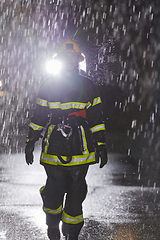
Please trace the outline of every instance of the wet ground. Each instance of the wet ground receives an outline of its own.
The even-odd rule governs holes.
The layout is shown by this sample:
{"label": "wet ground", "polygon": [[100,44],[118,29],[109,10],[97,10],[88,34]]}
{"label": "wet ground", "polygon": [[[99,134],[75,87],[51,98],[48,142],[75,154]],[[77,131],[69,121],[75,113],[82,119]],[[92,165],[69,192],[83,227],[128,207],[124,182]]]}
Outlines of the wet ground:
{"label": "wet ground", "polygon": [[[103,169],[99,169],[98,165],[91,166],[87,178],[89,192],[83,205],[85,222],[84,226],[79,237],[80,240],[129,240],[160,240],[160,189],[156,187],[156,183],[149,187],[142,185],[139,178],[138,166],[131,164],[126,160],[126,156],[115,154],[109,154],[109,162]],[[39,165],[39,152],[36,152],[34,165],[30,166],[26,165],[23,154],[0,155],[0,240],[47,240],[45,220],[45,216],[42,210],[42,202],[39,193],[39,188],[45,183],[46,177],[42,166]]]}

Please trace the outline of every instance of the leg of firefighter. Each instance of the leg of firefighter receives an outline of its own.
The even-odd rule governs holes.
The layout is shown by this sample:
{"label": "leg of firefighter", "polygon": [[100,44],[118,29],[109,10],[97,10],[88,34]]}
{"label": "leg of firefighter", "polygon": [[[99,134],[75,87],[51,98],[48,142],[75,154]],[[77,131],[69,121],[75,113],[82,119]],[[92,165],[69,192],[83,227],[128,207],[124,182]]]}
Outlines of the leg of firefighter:
{"label": "leg of firefighter", "polygon": [[42,195],[43,205],[43,209],[46,214],[46,223],[48,226],[48,236],[50,240],[58,240],[60,239],[60,235],[59,224],[61,220],[62,215],[62,211],[63,199],[65,191],[65,182],[63,176],[63,175],[57,166],[45,166],[45,169],[47,174],[47,178],[46,185],[40,189],[41,197]]}
{"label": "leg of firefighter", "polygon": [[87,185],[85,179],[86,173],[87,175],[88,166],[81,166],[73,168],[69,172],[69,174],[67,184],[67,192],[65,205],[62,216],[62,223],[63,221],[62,227],[62,231],[64,235],[65,235],[67,240],[77,240],[81,229],[82,228],[84,223],[82,207],[82,203],[84,200],[86,196],[87,192]]}

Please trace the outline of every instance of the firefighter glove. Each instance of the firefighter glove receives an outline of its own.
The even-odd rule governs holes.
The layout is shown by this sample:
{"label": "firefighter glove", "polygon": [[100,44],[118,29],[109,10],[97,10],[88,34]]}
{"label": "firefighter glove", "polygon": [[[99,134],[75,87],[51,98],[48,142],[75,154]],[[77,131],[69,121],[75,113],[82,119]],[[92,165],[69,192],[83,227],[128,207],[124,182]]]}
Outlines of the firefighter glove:
{"label": "firefighter glove", "polygon": [[28,140],[26,144],[25,151],[25,156],[26,162],[28,165],[33,163],[33,154],[35,141],[31,140]]}
{"label": "firefighter glove", "polygon": [[95,150],[95,154],[96,162],[99,162],[100,160],[100,168],[103,168],[105,164],[106,165],[108,161],[108,159],[106,145],[104,144],[102,145],[98,145]]}

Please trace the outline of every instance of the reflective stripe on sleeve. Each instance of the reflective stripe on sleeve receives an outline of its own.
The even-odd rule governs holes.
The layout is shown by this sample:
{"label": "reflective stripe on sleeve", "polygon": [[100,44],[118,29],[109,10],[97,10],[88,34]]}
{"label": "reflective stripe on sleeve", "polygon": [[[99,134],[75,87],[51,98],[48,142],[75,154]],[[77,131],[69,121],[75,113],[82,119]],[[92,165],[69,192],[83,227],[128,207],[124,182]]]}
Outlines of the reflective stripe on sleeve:
{"label": "reflective stripe on sleeve", "polygon": [[48,105],[47,100],[41,99],[39,98],[38,97],[36,102],[38,105],[47,107]]}
{"label": "reflective stripe on sleeve", "polygon": [[93,105],[91,106],[94,106],[98,104],[102,103],[101,100],[101,98],[99,97],[95,98],[93,101]]}
{"label": "reflective stripe on sleeve", "polygon": [[80,216],[76,216],[74,217],[69,215],[63,211],[62,217],[62,221],[66,223],[72,224],[76,224],[80,223],[84,221],[83,216],[83,214],[79,215]]}
{"label": "reflective stripe on sleeve", "polygon": [[62,205],[57,209],[50,209],[43,206],[43,210],[45,213],[54,214],[52,215],[60,214],[63,210]]}
{"label": "reflective stripe on sleeve", "polygon": [[105,125],[104,124],[101,124],[97,125],[93,127],[90,129],[92,133],[99,132],[97,131],[105,130]]}
{"label": "reflective stripe on sleeve", "polygon": [[97,145],[100,146],[105,146],[107,144],[103,142],[97,142]]}
{"label": "reflective stripe on sleeve", "polygon": [[30,121],[29,127],[30,127],[34,130],[42,130],[43,128],[43,126],[38,125],[31,122]]}

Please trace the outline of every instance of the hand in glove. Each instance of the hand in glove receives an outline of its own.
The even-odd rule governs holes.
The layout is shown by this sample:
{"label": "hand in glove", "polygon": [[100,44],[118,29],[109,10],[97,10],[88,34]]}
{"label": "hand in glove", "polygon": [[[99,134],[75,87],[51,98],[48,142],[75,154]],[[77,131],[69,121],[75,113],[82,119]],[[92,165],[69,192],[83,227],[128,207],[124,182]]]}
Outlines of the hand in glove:
{"label": "hand in glove", "polygon": [[33,154],[35,141],[31,140],[28,140],[27,144],[26,142],[25,152],[25,156],[26,162],[28,165],[33,163]]}
{"label": "hand in glove", "polygon": [[104,145],[100,145],[96,147],[95,152],[96,163],[97,162],[99,162],[99,157],[100,159],[100,168],[104,168],[102,167],[107,164],[108,160],[107,151],[105,143]]}
{"label": "hand in glove", "polygon": [[29,131],[27,140],[25,150],[25,156],[26,162],[28,165],[33,163],[33,154],[35,142],[39,140],[40,137],[42,137],[41,134],[42,131],[37,130],[33,130],[30,126],[29,128]]}

